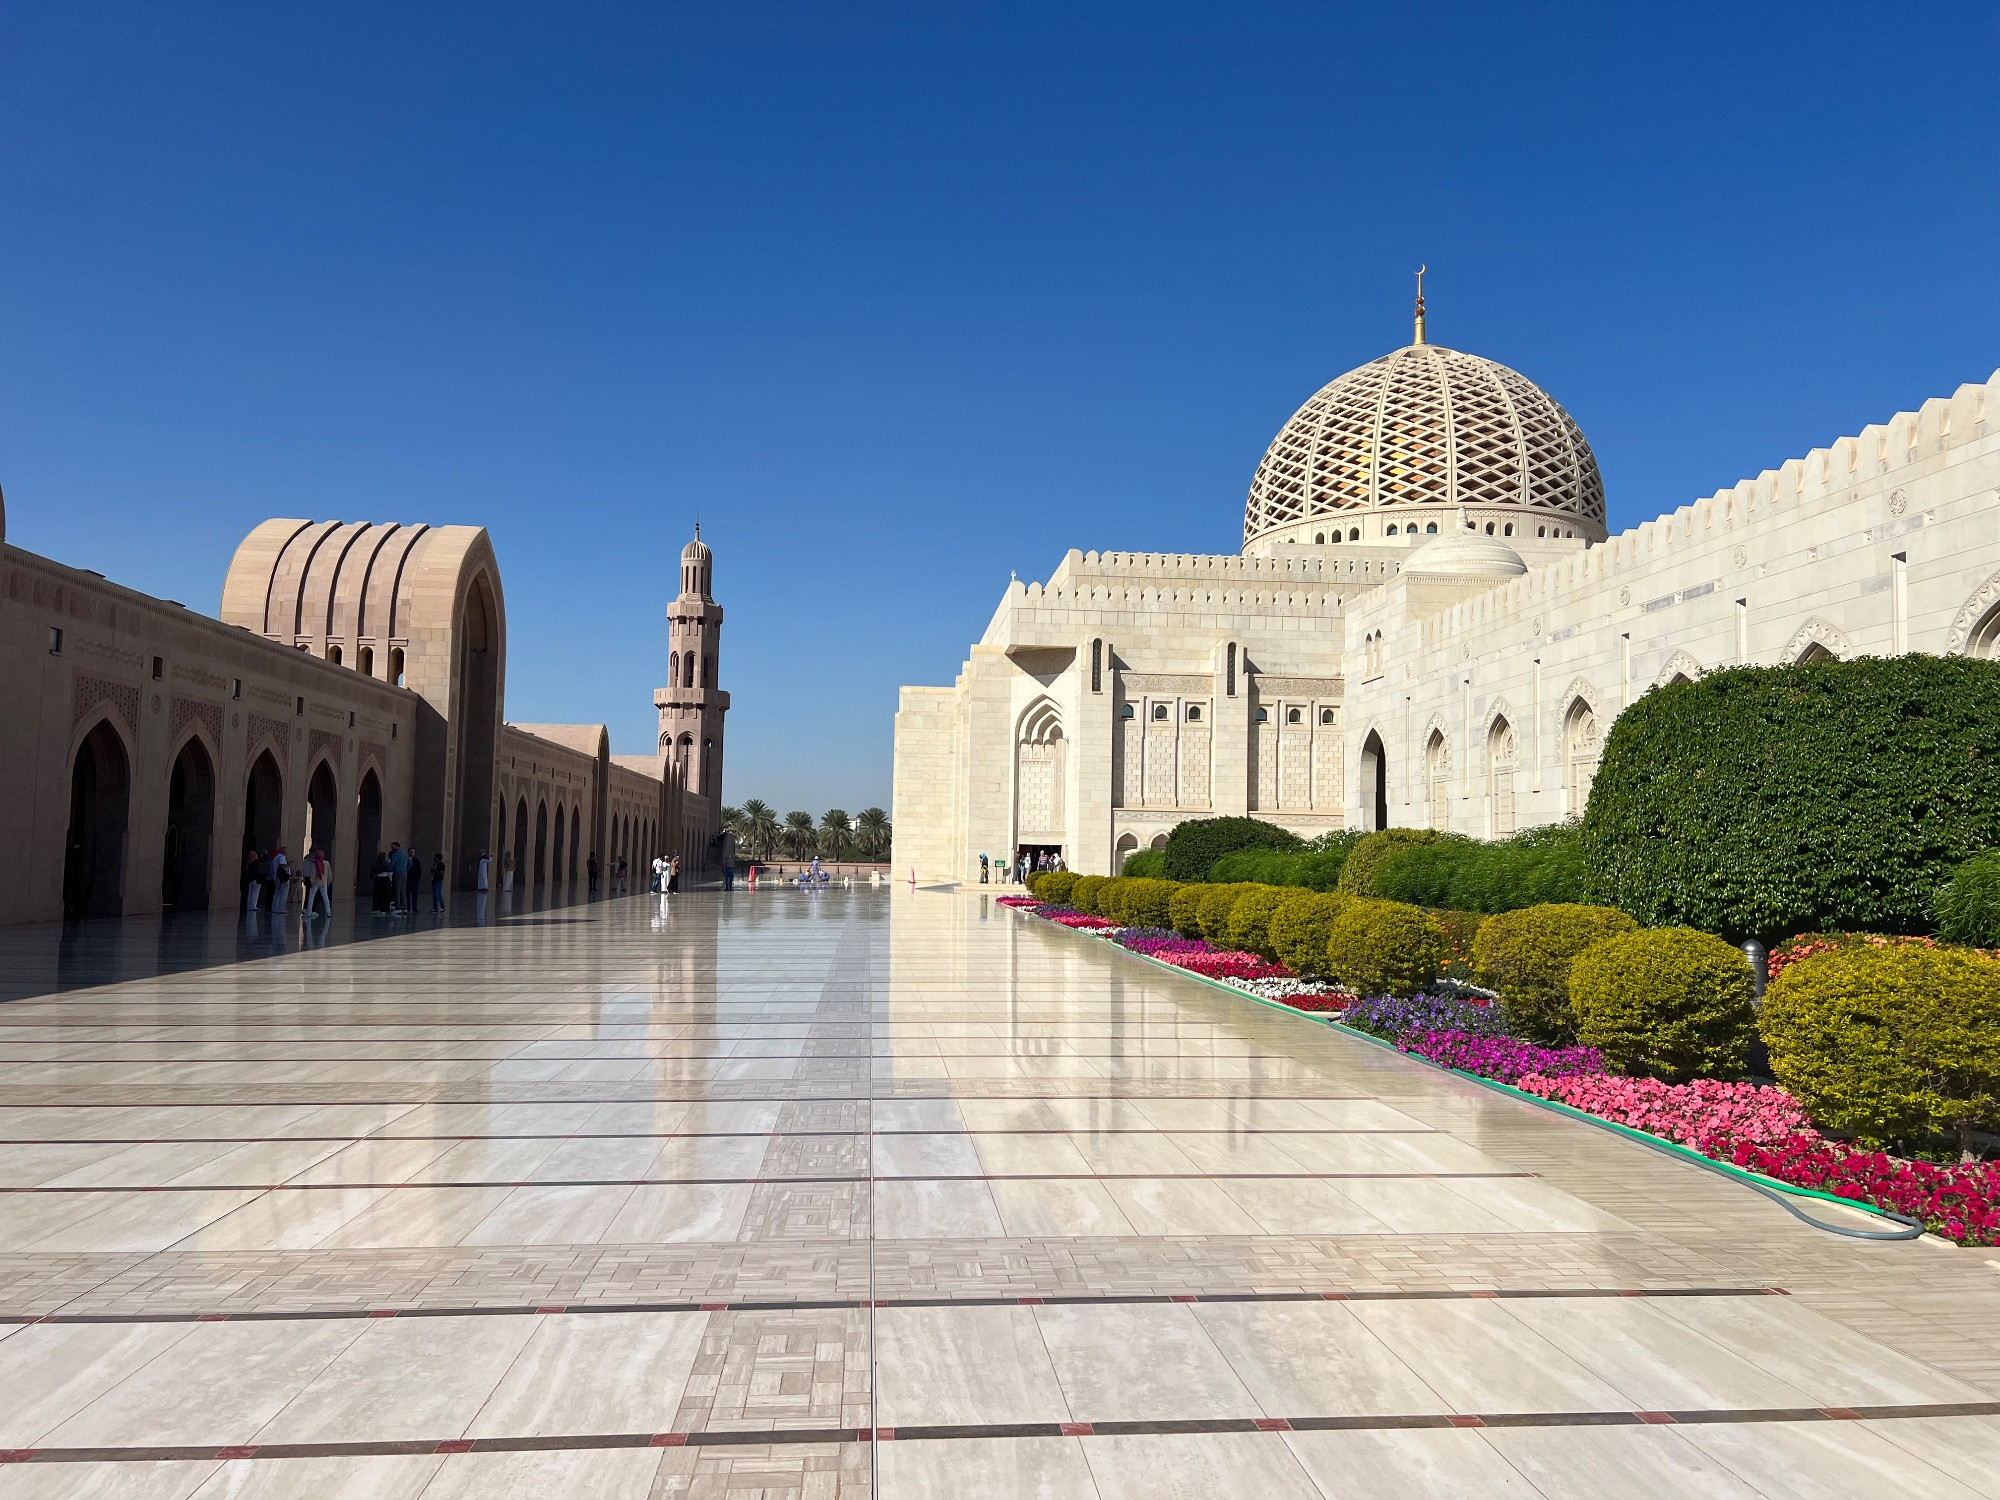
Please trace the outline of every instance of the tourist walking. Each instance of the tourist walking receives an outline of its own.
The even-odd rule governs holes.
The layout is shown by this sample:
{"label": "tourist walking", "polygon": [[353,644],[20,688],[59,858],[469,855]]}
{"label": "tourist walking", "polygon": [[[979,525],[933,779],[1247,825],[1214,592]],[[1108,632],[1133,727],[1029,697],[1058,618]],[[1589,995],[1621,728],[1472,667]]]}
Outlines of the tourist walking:
{"label": "tourist walking", "polygon": [[733,837],[725,835],[722,850],[722,869],[723,887],[725,891],[732,891],[735,872]]}
{"label": "tourist walking", "polygon": [[681,858],[677,853],[671,857],[668,863],[666,883],[669,893],[676,893],[680,892]]}
{"label": "tourist walking", "polygon": [[308,893],[307,914],[331,916],[330,893],[332,866],[322,847],[315,846],[307,862]]}
{"label": "tourist walking", "polygon": [[982,853],[980,857],[980,884],[989,884],[989,860],[987,854]]}
{"label": "tourist walking", "polygon": [[589,853],[587,861],[588,892],[594,896],[599,890],[600,869],[598,859],[594,850]]}
{"label": "tourist walking", "polygon": [[411,862],[409,853],[397,842],[392,842],[389,858],[391,885],[388,909],[392,915],[401,913],[400,903],[407,880]]}
{"label": "tourist walking", "polygon": [[378,852],[371,868],[372,911],[378,915],[393,915],[394,871],[390,855]]}
{"label": "tourist walking", "polygon": [[444,911],[446,907],[444,892],[446,869],[444,857],[441,852],[434,857],[430,873],[432,902],[431,909],[434,913]]}
{"label": "tourist walking", "polygon": [[255,848],[247,849],[243,873],[244,907],[245,911],[254,911],[258,903],[263,877],[260,873],[263,858]]}
{"label": "tourist walking", "polygon": [[274,849],[271,857],[269,871],[270,894],[269,899],[269,909],[281,914],[288,910],[291,887],[291,872],[287,855],[283,844]]}
{"label": "tourist walking", "polygon": [[476,892],[483,895],[489,891],[490,871],[490,859],[487,851],[483,848],[479,854],[476,867]]}

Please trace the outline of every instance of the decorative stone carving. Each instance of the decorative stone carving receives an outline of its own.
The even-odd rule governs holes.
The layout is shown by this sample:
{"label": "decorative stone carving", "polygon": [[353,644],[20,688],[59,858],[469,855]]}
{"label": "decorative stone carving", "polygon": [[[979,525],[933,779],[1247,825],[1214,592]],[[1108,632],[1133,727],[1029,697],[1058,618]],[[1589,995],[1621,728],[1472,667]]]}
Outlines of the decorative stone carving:
{"label": "decorative stone carving", "polygon": [[309,767],[324,753],[330,765],[337,771],[341,760],[341,745],[343,736],[336,732],[316,729],[311,732],[308,748],[307,763]]}
{"label": "decorative stone carving", "polygon": [[389,754],[388,747],[378,742],[362,739],[359,743],[359,754],[361,763],[364,767],[372,762],[379,776],[387,777]]}
{"label": "decorative stone carving", "polygon": [[1982,650],[1968,650],[1975,632],[2000,599],[2000,572],[1996,572],[1985,580],[1959,610],[1947,635],[1946,654],[1985,654]]}
{"label": "decorative stone carving", "polygon": [[1662,667],[1655,680],[1654,686],[1665,686],[1677,675],[1684,676],[1691,681],[1699,680],[1704,671],[1698,661],[1685,651],[1676,650]]}
{"label": "decorative stone carving", "polygon": [[1836,658],[1846,659],[1850,651],[1850,645],[1844,634],[1821,617],[1811,617],[1795,631],[1781,654],[1781,660],[1786,663],[1797,662],[1812,646],[1817,645]]}
{"label": "decorative stone carving", "polygon": [[196,724],[207,731],[208,743],[207,747],[212,755],[219,755],[222,742],[222,710],[220,705],[176,696],[172,701],[169,719],[169,745],[177,745],[185,729],[191,724]]}
{"label": "decorative stone carving", "polygon": [[137,737],[140,712],[140,689],[135,685],[117,682],[99,677],[79,674],[73,680],[72,727],[100,703],[108,700],[133,737]]}
{"label": "decorative stone carving", "polygon": [[254,760],[254,752],[261,739],[269,738],[273,750],[282,763],[289,750],[289,725],[287,721],[252,713],[248,717],[248,743],[249,759]]}

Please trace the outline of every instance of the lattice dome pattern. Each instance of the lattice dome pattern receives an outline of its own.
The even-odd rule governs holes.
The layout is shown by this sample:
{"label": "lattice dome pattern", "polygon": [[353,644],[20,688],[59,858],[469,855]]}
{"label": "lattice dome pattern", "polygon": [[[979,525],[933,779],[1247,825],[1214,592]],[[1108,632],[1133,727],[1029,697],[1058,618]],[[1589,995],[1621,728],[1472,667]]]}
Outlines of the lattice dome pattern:
{"label": "lattice dome pattern", "polygon": [[1408,345],[1336,378],[1308,400],[1284,426],[1267,451],[1251,484],[1245,516],[1244,545],[1272,531],[1329,516],[1407,507],[1510,508],[1554,518],[1590,541],[1604,538],[1605,506],[1602,481],[1593,453],[1575,421],[1552,397],[1514,370],[1490,360],[1430,343]]}

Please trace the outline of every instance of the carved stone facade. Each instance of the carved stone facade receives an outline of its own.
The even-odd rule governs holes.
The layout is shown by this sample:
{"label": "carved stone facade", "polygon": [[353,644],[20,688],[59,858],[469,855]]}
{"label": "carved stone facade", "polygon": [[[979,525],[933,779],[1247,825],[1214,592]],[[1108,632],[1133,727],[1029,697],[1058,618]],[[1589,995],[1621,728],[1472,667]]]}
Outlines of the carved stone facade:
{"label": "carved stone facade", "polygon": [[[1639,693],[1722,666],[1914,651],[2000,656],[2000,374],[1610,538],[1587,446],[1553,401],[1521,428],[1443,395],[1461,370],[1510,393],[1523,377],[1459,354],[1445,360],[1421,343],[1326,387],[1281,432],[1254,479],[1241,556],[1070,552],[1045,584],[1012,584],[952,687],[904,687],[896,720],[895,863],[924,877],[975,879],[981,853],[1002,860],[1041,842],[1021,820],[1058,824],[1070,868],[1106,874],[1189,816],[1255,814],[1309,837],[1335,827],[1429,826],[1490,838],[1581,814],[1610,723]],[[1064,743],[1060,786],[1050,795],[1017,771],[1028,720]],[[1405,409],[1393,423],[1352,394],[1387,382]]]}

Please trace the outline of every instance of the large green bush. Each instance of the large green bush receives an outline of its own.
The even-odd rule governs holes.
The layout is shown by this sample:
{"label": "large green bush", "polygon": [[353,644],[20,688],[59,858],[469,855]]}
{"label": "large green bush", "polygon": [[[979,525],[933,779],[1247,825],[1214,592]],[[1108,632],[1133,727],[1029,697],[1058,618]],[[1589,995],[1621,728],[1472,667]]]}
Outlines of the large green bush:
{"label": "large green bush", "polygon": [[2000,850],[1987,850],[1960,864],[1936,896],[1935,907],[1938,934],[1948,941],[1980,947],[2000,947]]}
{"label": "large green bush", "polygon": [[1080,911],[1096,915],[1102,915],[1098,897],[1110,877],[1085,874],[1077,879],[1071,889],[1069,898],[1070,904]]}
{"label": "large green bush", "polygon": [[1317,977],[1329,973],[1328,944],[1333,922],[1352,898],[1333,892],[1299,891],[1278,906],[1268,925],[1270,945],[1278,961],[1299,974]]}
{"label": "large green bush", "polygon": [[1273,824],[1246,817],[1225,817],[1185,821],[1170,832],[1165,851],[1165,877],[1180,881],[1208,881],[1213,865],[1224,855],[1246,848],[1298,849],[1302,843],[1297,836]]}
{"label": "large green bush", "polygon": [[1768,942],[1808,930],[1926,931],[1936,891],[1960,863],[2000,841],[2000,662],[1908,655],[1778,668],[1735,668],[1645,694],[1614,721],[1592,788],[1582,829],[1593,894],[1650,924],[1683,923],[1736,939],[1754,935]]}
{"label": "large green bush", "polygon": [[1327,891],[1335,889],[1347,856],[1345,850],[1291,852],[1266,849],[1236,851],[1219,859],[1211,869],[1211,878],[1217,881],[1244,881],[1268,885]]}
{"label": "large green bush", "polygon": [[1163,849],[1137,850],[1126,858],[1120,871],[1123,876],[1137,878],[1162,878],[1165,874],[1165,854]]}
{"label": "large green bush", "polygon": [[1252,886],[1231,907],[1228,928],[1228,948],[1272,958],[1268,928],[1272,917],[1281,903],[1293,894],[1284,888]]}
{"label": "large green bush", "polygon": [[1169,925],[1182,935],[1191,938],[1201,938],[1203,934],[1199,913],[1200,902],[1214,889],[1209,883],[1196,882],[1176,885],[1169,900]]}
{"label": "large green bush", "polygon": [[1230,915],[1236,902],[1254,886],[1242,883],[1211,884],[1198,906],[1198,919],[1202,937],[1213,945],[1227,946]]}
{"label": "large green bush", "polygon": [[1679,1083],[1697,1077],[1737,1080],[1744,1076],[1755,1031],[1751,969],[1743,953],[1722,939],[1687,927],[1634,931],[1602,938],[1574,959],[1568,980],[1578,1042],[1599,1048],[1609,1065],[1621,1071]]}
{"label": "large green bush", "polygon": [[1575,1040],[1576,1018],[1570,1002],[1569,975],[1575,958],[1601,939],[1637,929],[1632,917],[1613,908],[1573,904],[1544,904],[1494,915],[1486,920],[1472,944],[1472,974],[1476,983],[1498,992],[1510,1027],[1515,1033],[1543,1044],[1565,1044]]}
{"label": "large green bush", "polygon": [[1497,913],[1535,905],[1581,901],[1587,886],[1580,827],[1572,822],[1530,829],[1505,840],[1487,842],[1449,834],[1432,843],[1391,849],[1372,874],[1372,887],[1376,895],[1435,908]]}
{"label": "large green bush", "polygon": [[1032,893],[1042,902],[1060,905],[1068,902],[1079,877],[1072,871],[1048,871],[1035,877],[1031,886]]}
{"label": "large green bush", "polygon": [[1166,880],[1139,877],[1113,881],[1116,891],[1101,901],[1107,917],[1124,925],[1164,927],[1169,923],[1171,897],[1178,886]]}
{"label": "large green bush", "polygon": [[1378,867],[1396,851],[1437,842],[1443,837],[1437,830],[1412,828],[1389,828],[1368,833],[1357,842],[1344,863],[1338,879],[1338,888],[1355,895],[1372,896],[1377,894],[1374,877]]}
{"label": "large green bush", "polygon": [[1954,1137],[1962,1149],[1970,1131],[2000,1124],[2000,962],[1968,951],[1902,945],[1887,947],[1857,946],[1818,954],[1790,966],[1767,990],[1759,1020],[1775,1076],[1825,1128],[1850,1134],[1871,1147],[1925,1146],[1938,1136]]}
{"label": "large green bush", "polygon": [[1331,923],[1328,940],[1328,968],[1333,976],[1360,994],[1413,995],[1437,977],[1445,957],[1447,941],[1443,926],[1422,909],[1405,904],[1364,898],[1350,898]]}

